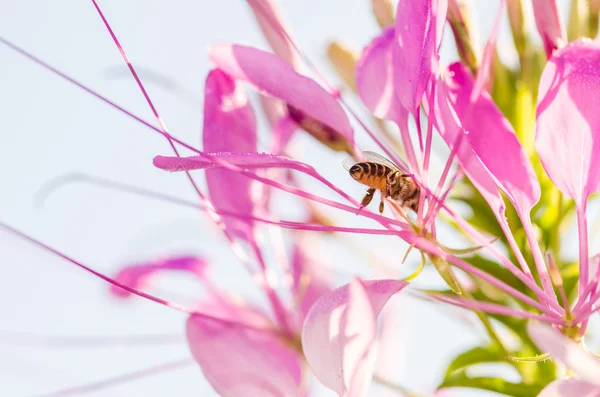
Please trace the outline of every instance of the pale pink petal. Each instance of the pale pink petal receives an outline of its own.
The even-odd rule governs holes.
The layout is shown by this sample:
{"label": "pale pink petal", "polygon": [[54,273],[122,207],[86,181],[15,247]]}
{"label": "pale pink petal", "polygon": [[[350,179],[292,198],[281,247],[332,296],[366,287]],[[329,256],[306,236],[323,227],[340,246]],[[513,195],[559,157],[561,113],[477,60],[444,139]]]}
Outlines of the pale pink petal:
{"label": "pale pink petal", "polygon": [[[202,280],[205,275],[206,263],[203,259],[191,256],[183,256],[179,257],[172,257],[124,267],[115,277],[115,281],[135,289],[143,289],[151,279],[159,273],[165,271],[178,271],[187,272],[196,277]],[[114,285],[110,285],[110,292],[116,296],[124,298],[130,297],[133,293]]]}
{"label": "pale pink petal", "polygon": [[301,63],[296,51],[286,37],[286,26],[275,4],[275,0],[247,0],[252,9],[263,33],[274,53],[297,69],[300,67]]}
{"label": "pale pink petal", "polygon": [[496,52],[496,43],[503,14],[504,4],[504,0],[500,2],[494,21],[493,27],[485,47],[480,67],[477,73],[475,84],[471,94],[471,101],[476,100],[491,76],[490,75],[492,63]]}
{"label": "pale pink petal", "polygon": [[394,92],[392,54],[392,49],[395,43],[395,28],[388,28],[383,31],[380,36],[377,37],[364,49],[360,59],[357,64],[356,77],[358,94],[365,105],[376,117],[389,120],[397,120],[397,115],[394,113],[399,110],[400,104]]}
{"label": "pale pink petal", "polygon": [[313,306],[307,317],[303,328],[302,343],[305,355],[308,362],[319,381],[342,397],[357,397],[365,395],[374,369],[375,357],[376,320],[379,313],[389,298],[406,286],[405,282],[394,280],[387,280],[363,282],[357,280],[335,290],[319,299]]}
{"label": "pale pink petal", "polygon": [[206,153],[206,156],[201,155],[186,157],[156,156],[152,163],[158,168],[173,172],[187,171],[201,169],[219,168],[222,167],[216,160],[224,161],[232,165],[246,169],[271,168],[285,168],[301,170],[307,170],[309,166],[305,164],[287,157],[265,153],[242,153],[221,152],[217,153]]}
{"label": "pale pink petal", "polygon": [[589,354],[579,347],[578,344],[558,332],[551,327],[537,323],[530,323],[528,326],[528,333],[542,352],[546,352],[569,368],[573,369],[580,376],[585,380],[600,388],[600,359]]}
{"label": "pale pink petal", "polygon": [[[228,151],[233,152],[255,152],[257,144],[255,115],[249,103],[243,87],[225,73],[217,69],[210,72],[205,83],[204,122],[202,138],[204,150],[210,152]],[[212,204],[217,210],[232,211],[243,214],[251,214],[254,210],[255,205],[251,196],[253,181],[244,176],[229,170],[217,169],[211,169],[206,171],[207,186]],[[250,236],[252,223],[224,216],[223,220],[227,229],[231,232],[244,236]]]}
{"label": "pale pink petal", "polygon": [[218,290],[208,291],[208,296],[202,298],[197,307],[199,311],[213,318],[248,326],[253,328],[264,329],[269,329],[273,327],[272,322],[269,317],[268,313],[263,310],[253,306],[239,297],[227,295]]}
{"label": "pale pink petal", "polygon": [[207,380],[220,395],[231,397],[300,397],[305,395],[302,386],[302,363],[300,354],[286,345],[279,335],[272,331],[255,329],[238,324],[217,320],[191,316],[187,323],[187,336],[188,344],[194,358],[201,368]]}
{"label": "pale pink petal", "polygon": [[600,388],[583,380],[571,379],[560,379],[551,383],[543,389],[537,397],[600,397]]}
{"label": "pale pink petal", "polygon": [[395,91],[400,102],[408,112],[415,113],[420,103],[427,85],[432,73],[431,60],[436,54],[439,40],[441,40],[441,29],[439,29],[446,17],[447,1],[431,0],[416,1],[410,0],[400,0],[397,7],[397,11],[395,28],[396,34],[393,50],[394,76]]}
{"label": "pale pink petal", "polygon": [[548,57],[552,55],[553,51],[567,43],[567,38],[565,26],[564,26],[560,12],[560,8],[557,0],[532,0],[536,25],[544,43],[545,50]]}
{"label": "pale pink petal", "polygon": [[540,199],[540,186],[527,155],[518,140],[512,127],[495,104],[489,94],[482,92],[473,104],[469,101],[474,85],[473,77],[465,66],[458,62],[449,66],[446,81],[450,101],[462,125],[467,132],[467,138],[474,152],[497,181],[500,187],[509,197],[518,210],[525,214]]}
{"label": "pale pink petal", "polygon": [[598,94],[600,87],[600,43],[585,40],[572,43],[556,53],[547,63],[541,78],[538,99],[536,133],[536,147],[541,160],[548,175],[559,189],[571,197],[580,205],[592,194],[600,190],[600,168],[597,163],[600,156],[600,98]]}
{"label": "pale pink petal", "polygon": [[302,321],[303,321],[314,303],[322,296],[330,292],[332,288],[330,280],[331,278],[320,264],[313,258],[308,256],[302,245],[296,243],[291,262],[291,269],[292,273],[294,294],[298,302]]}
{"label": "pale pink petal", "polygon": [[377,376],[390,382],[399,384],[402,383],[401,375],[403,370],[409,362],[408,360],[399,360],[399,357],[406,357],[409,342],[407,332],[409,324],[406,322],[408,307],[403,304],[402,296],[394,296],[385,306],[381,314],[381,323],[378,344],[379,348],[377,354],[375,372]]}
{"label": "pale pink petal", "polygon": [[286,103],[303,112],[341,134],[353,145],[354,141],[353,130],[344,111],[335,98],[313,80],[297,73],[289,64],[272,54],[254,48],[236,45],[218,45],[210,48],[209,55],[212,61],[220,68],[236,79],[243,80],[255,86],[260,90],[280,99]]}

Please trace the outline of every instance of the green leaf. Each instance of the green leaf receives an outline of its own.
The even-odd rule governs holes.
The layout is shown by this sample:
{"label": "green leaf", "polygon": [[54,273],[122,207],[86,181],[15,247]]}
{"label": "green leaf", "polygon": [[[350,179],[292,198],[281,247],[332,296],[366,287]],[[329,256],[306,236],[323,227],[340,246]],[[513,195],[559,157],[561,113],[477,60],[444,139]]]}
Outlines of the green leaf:
{"label": "green leaf", "polygon": [[546,384],[539,383],[533,384],[515,383],[509,382],[500,378],[484,377],[469,377],[463,371],[445,379],[443,383],[437,388],[452,387],[463,387],[487,390],[514,397],[536,397]]}

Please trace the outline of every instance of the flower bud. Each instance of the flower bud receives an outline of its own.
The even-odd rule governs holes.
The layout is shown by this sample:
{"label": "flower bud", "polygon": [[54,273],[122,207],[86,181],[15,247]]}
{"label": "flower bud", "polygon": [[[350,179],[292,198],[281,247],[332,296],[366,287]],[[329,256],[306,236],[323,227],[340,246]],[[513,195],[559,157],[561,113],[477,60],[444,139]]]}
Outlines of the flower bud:
{"label": "flower bud", "polygon": [[533,0],[533,6],[536,25],[544,43],[547,56],[550,57],[555,49],[559,48],[565,45],[567,41],[567,37],[564,25],[562,21],[557,0]]}
{"label": "flower bud", "polygon": [[356,53],[339,42],[332,42],[327,49],[327,56],[330,62],[335,69],[337,73],[348,86],[356,93],[356,82],[355,75],[356,65],[358,57]]}
{"label": "flower bud", "polygon": [[473,74],[476,74],[479,64],[479,57],[477,47],[477,41],[476,30],[473,24],[473,18],[471,10],[471,0],[449,0],[447,18],[454,35],[459,56],[462,62],[467,65]]}
{"label": "flower bud", "polygon": [[589,30],[589,37],[594,38],[598,35],[598,31],[600,12],[600,0],[588,0],[589,2],[588,26]]}
{"label": "flower bud", "polygon": [[317,140],[331,149],[335,151],[344,151],[352,155],[354,153],[351,145],[343,135],[331,127],[312,117],[300,110],[288,104],[287,107],[289,117],[294,121],[304,130]]}
{"label": "flower bud", "polygon": [[571,7],[569,15],[569,19],[567,29],[567,35],[568,41],[573,41],[583,37],[588,37],[589,29],[589,17],[588,0],[573,0],[571,3]]}
{"label": "flower bud", "polygon": [[382,29],[394,25],[395,21],[395,15],[394,8],[393,4],[391,0],[373,0],[371,1],[373,13],[376,18],[378,23]]}
{"label": "flower bud", "polygon": [[508,0],[507,5],[509,19],[515,47],[521,59],[526,55],[528,45],[526,27],[525,15],[523,7],[523,0]]}

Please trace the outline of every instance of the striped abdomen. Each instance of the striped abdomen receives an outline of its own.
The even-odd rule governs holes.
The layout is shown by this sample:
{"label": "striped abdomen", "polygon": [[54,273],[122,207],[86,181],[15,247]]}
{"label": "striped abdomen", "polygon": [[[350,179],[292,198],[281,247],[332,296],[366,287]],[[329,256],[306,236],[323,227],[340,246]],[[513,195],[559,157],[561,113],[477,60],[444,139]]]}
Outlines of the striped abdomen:
{"label": "striped abdomen", "polygon": [[362,162],[354,165],[350,168],[349,172],[353,179],[372,188],[386,192],[387,178],[389,173],[398,172],[384,165],[372,162]]}

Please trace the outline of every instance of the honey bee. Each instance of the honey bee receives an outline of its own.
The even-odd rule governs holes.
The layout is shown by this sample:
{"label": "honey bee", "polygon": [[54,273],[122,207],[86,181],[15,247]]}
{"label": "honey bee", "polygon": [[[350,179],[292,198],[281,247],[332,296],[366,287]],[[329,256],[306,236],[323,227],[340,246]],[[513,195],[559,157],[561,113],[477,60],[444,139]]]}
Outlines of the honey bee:
{"label": "honey bee", "polygon": [[400,170],[395,164],[378,154],[370,151],[364,151],[363,154],[366,161],[362,162],[354,157],[347,158],[343,163],[344,168],[349,171],[350,176],[357,181],[369,187],[361,203],[362,206],[367,206],[372,200],[376,190],[381,191],[381,201],[379,207],[379,212],[383,214],[384,206],[384,198],[389,197],[400,202],[401,206],[405,208],[409,208],[416,212],[418,210],[420,190],[411,177]]}

